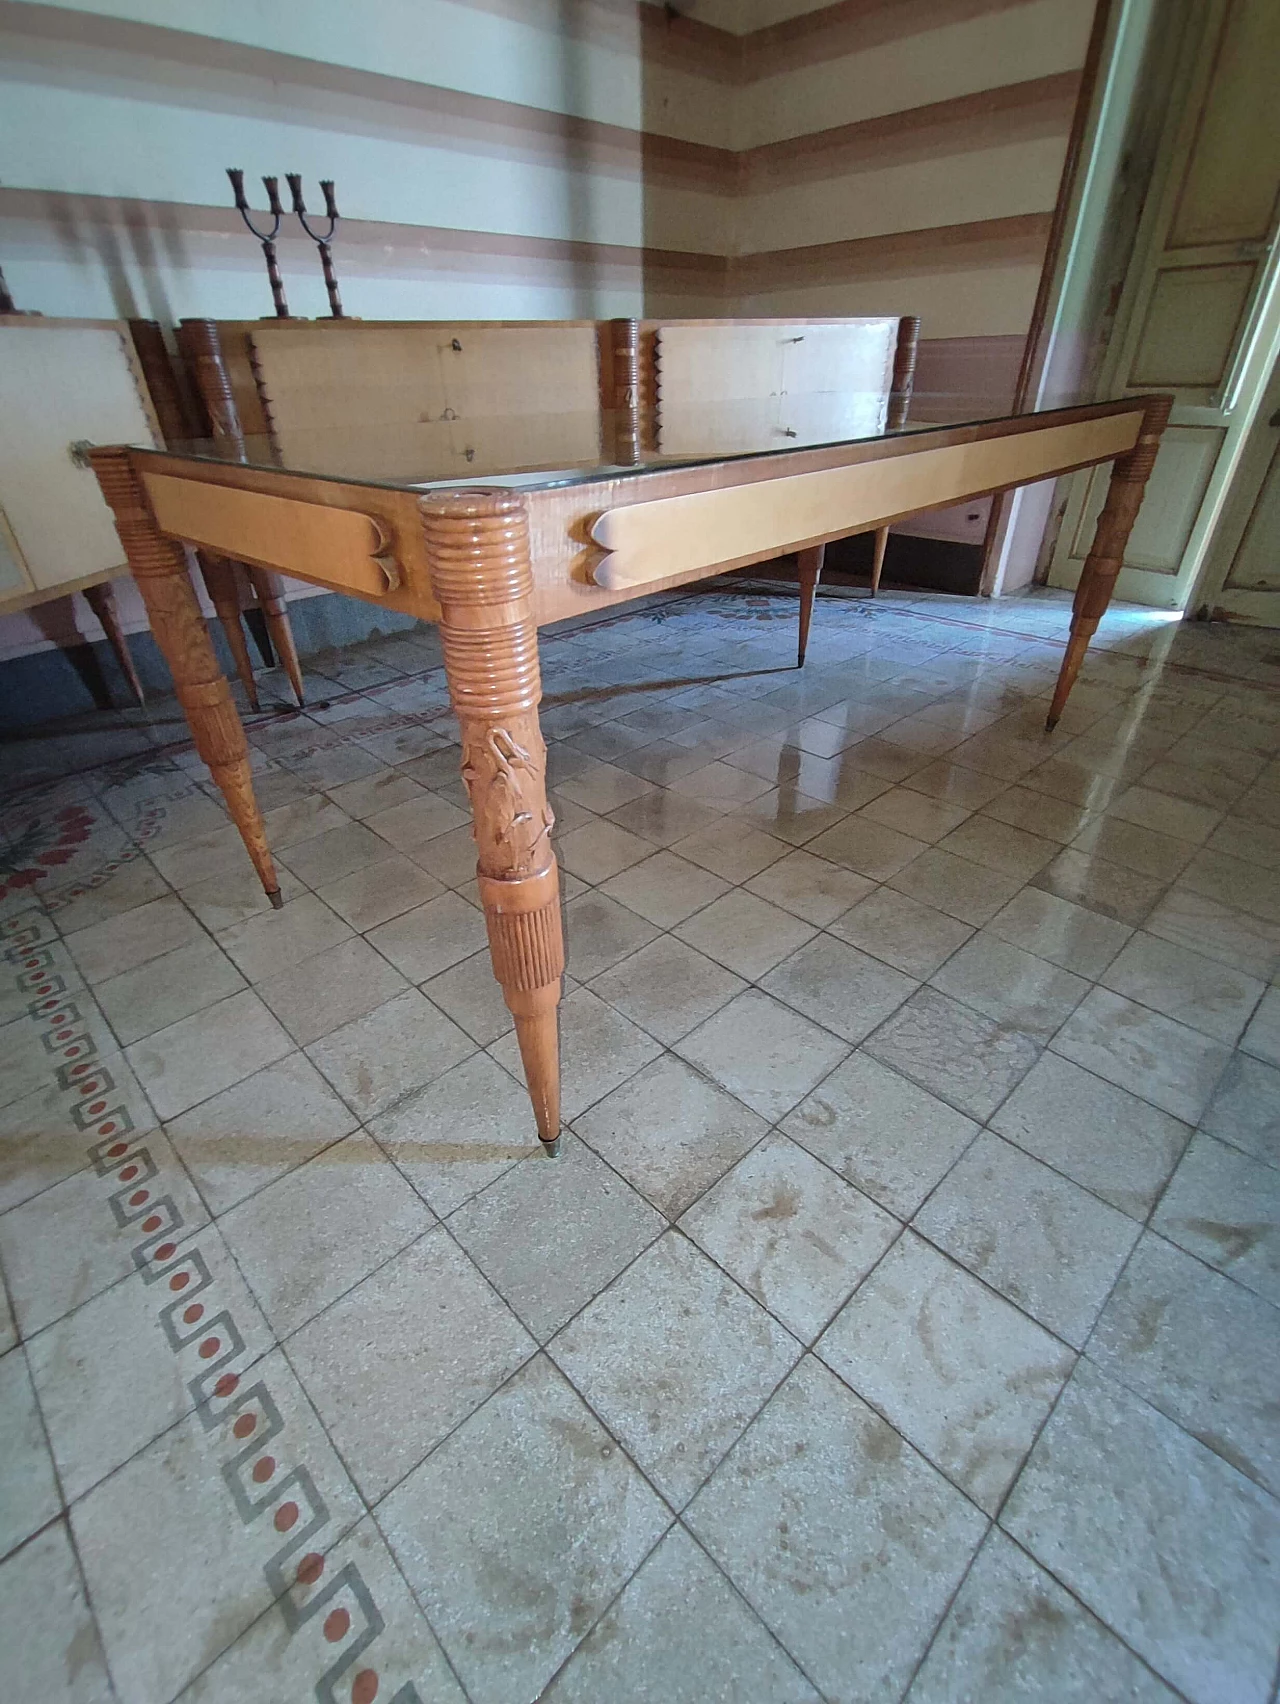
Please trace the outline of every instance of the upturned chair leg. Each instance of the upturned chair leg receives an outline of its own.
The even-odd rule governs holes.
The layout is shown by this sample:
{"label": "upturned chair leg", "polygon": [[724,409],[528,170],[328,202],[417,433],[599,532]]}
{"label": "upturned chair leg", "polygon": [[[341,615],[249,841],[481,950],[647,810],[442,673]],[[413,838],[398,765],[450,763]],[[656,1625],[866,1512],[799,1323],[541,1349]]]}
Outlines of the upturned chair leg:
{"label": "upturned chair leg", "polygon": [[302,673],[279,575],[267,570],[249,566],[248,572],[259,604],[262,610],[277,658],[288,676],[299,706],[305,705]]}
{"label": "upturned chair leg", "polygon": [[197,559],[205,585],[217,615],[251,708],[256,712],[261,708],[241,615],[240,599],[234,564],[227,559],[199,551]]}
{"label": "upturned chair leg", "polygon": [[879,590],[889,535],[889,528],[878,528],[875,534],[874,550],[870,586],[870,594],[873,599]]}
{"label": "upturned chair leg", "polygon": [[797,667],[804,667],[811,620],[817,588],[821,575],[825,554],[825,544],[799,551],[797,559],[800,597],[799,614]]}
{"label": "upturned chair leg", "polygon": [[130,652],[127,639],[121,626],[113,587],[107,581],[99,585],[85,589],[85,596],[90,608],[102,627],[119,665],[139,705],[145,704],[145,695]]}

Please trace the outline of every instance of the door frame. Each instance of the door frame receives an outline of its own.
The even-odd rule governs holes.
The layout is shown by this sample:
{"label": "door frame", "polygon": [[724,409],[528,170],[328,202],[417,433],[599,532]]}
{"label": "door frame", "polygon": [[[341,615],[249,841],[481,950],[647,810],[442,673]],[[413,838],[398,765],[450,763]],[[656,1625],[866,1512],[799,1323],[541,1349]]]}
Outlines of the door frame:
{"label": "door frame", "polygon": [[[1177,425],[1209,427],[1224,433],[1175,574],[1126,564],[1117,583],[1117,595],[1129,601],[1180,612],[1204,603],[1210,548],[1273,367],[1280,333],[1280,243],[1273,233],[1232,362],[1213,404],[1186,402],[1176,404]],[[1133,354],[1169,218],[1199,129],[1200,115],[1216,63],[1216,53],[1205,52],[1225,27],[1231,0],[1214,0],[1189,8],[1174,84],[1159,96],[1178,118],[1164,126],[1112,326],[1097,374],[1096,395],[1124,394],[1118,382]],[[1070,552],[1085,515],[1093,483],[1088,475],[1075,475],[1060,483],[1053,498],[1054,520],[1044,534],[1037,577],[1052,585],[1073,590],[1084,563]],[[1116,45],[1132,30],[1145,36],[1160,13],[1146,0],[1123,0]],[[1114,193],[1114,177],[1104,172],[1096,186],[1087,180],[1075,226],[1078,233],[1099,217],[1099,201]],[[1112,111],[1095,140],[1095,150],[1115,150],[1117,138],[1130,123],[1138,89],[1132,85],[1130,111]],[[1069,265],[1060,297],[1063,302],[1078,288]],[[1087,270],[1092,256],[1079,257]]]}

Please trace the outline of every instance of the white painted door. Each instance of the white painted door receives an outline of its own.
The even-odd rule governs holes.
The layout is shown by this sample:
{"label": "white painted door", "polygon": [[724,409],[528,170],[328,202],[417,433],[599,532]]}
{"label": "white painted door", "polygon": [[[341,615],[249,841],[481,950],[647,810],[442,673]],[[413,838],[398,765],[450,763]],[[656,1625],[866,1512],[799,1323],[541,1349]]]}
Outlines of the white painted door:
{"label": "white painted door", "polygon": [[1280,627],[1280,366],[1277,362],[1236,471],[1221,522],[1211,541],[1203,586],[1196,599],[1216,618],[1224,617],[1271,627]]}
{"label": "white painted door", "polygon": [[[1101,374],[1100,396],[1171,390],[1176,402],[1139,517],[1129,541],[1117,596],[1156,607],[1182,609],[1194,585],[1243,440],[1259,380],[1256,357],[1272,292],[1280,183],[1280,125],[1276,117],[1276,68],[1280,63],[1280,0],[1209,0],[1190,8],[1157,164]],[[1106,491],[1109,468],[1073,476],[1048,576],[1050,585],[1076,585]]]}

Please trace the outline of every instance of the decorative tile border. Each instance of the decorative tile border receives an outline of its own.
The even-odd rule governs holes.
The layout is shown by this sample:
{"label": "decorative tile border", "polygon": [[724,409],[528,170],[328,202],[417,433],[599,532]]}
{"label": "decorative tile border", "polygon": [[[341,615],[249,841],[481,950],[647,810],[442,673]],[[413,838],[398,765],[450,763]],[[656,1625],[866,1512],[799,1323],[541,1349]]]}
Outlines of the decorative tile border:
{"label": "decorative tile border", "polygon": [[[56,933],[42,913],[30,910],[0,922],[3,957],[21,990],[32,995],[27,1009],[55,1066],[55,1078],[74,1127],[92,1138],[85,1155],[91,1168],[106,1185],[105,1200],[119,1229],[136,1238],[131,1257],[146,1286],[155,1286],[160,1325],[172,1350],[191,1368],[186,1384],[205,1433],[222,1433],[227,1451],[221,1470],[235,1513],[245,1526],[269,1520],[280,1542],[263,1567],[275,1603],[290,1634],[320,1617],[324,1640],[335,1647],[334,1660],[314,1683],[318,1704],[373,1704],[381,1680],[375,1667],[353,1670],[386,1627],[357,1564],[349,1560],[325,1579],[329,1560],[321,1543],[331,1512],[305,1463],[290,1464],[286,1422],[264,1379],[247,1384],[234,1364],[246,1355],[244,1337],[229,1310],[211,1305],[212,1273],[197,1240],[181,1244],[186,1219],[130,1113],[55,962]],[[388,1704],[423,1704],[411,1680],[386,1700]]]}

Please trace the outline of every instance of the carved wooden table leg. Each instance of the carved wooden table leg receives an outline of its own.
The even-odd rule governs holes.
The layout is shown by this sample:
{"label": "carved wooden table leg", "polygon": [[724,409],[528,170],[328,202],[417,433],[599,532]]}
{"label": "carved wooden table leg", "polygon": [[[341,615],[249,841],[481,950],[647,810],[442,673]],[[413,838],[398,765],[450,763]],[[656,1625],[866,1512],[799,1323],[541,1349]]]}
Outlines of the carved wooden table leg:
{"label": "carved wooden table leg", "polygon": [[[224,359],[217,326],[215,321],[186,319],[180,325],[176,338],[208,417],[210,431],[215,440],[235,447],[243,458],[245,441],[232,384]],[[303,703],[302,676],[279,576],[265,569],[246,567],[262,610],[278,659],[288,676],[300,707]],[[237,666],[244,678],[237,652]]]}
{"label": "carved wooden table leg", "polygon": [[613,458],[618,465],[633,466],[641,461],[641,421],[640,330],[638,320],[619,319],[610,322],[612,366],[612,388],[609,401],[613,411]]}
{"label": "carved wooden table leg", "polygon": [[[900,319],[892,373],[890,394],[886,415],[886,432],[899,432],[906,423],[912,394],[918,350],[920,323],[919,316],[905,316]],[[890,529],[883,527],[876,530],[870,585],[870,597],[875,598],[879,591]]]}
{"label": "carved wooden table leg", "polygon": [[248,571],[258,602],[262,610],[277,658],[289,678],[300,708],[304,703],[302,672],[293,636],[280,576],[268,570],[249,566]]}
{"label": "carved wooden table leg", "polygon": [[889,529],[885,527],[876,530],[870,585],[870,594],[873,598],[877,595],[880,585],[889,534]]}
{"label": "carved wooden table leg", "polygon": [[253,789],[245,734],[226,681],[218,665],[190,579],[183,547],[158,532],[127,448],[92,449],[89,458],[113,517],[130,566],[147,609],[152,632],[169,666],[199,754],[211,770],[273,906],[281,906],[280,890]]}
{"label": "carved wooden table leg", "polygon": [[422,499],[421,507],[433,590],[441,606],[441,636],[451,701],[461,727],[463,776],[471,800],[479,879],[494,971],[514,1020],[540,1139],[550,1155],[559,1151],[560,1101],[557,1012],[564,962],[557,862],[549,840],[554,820],[545,795],[545,751],[537,711],[541,691],[526,508],[517,492],[473,490],[438,494]]}
{"label": "carved wooden table leg", "polygon": [[85,596],[90,608],[102,627],[110,645],[139,705],[145,704],[145,696],[120,621],[113,588],[108,581],[85,589]]}
{"label": "carved wooden table leg", "polygon": [[1046,722],[1048,732],[1056,728],[1090,642],[1110,602],[1123,561],[1128,539],[1139,510],[1173,401],[1171,396],[1156,396],[1147,404],[1142,432],[1134,449],[1115,461],[1105,503],[1097,521],[1094,538],[1075,593],[1069,638]]}
{"label": "carved wooden table leg", "polygon": [[797,560],[800,594],[797,667],[804,667],[812,613],[817,589],[825,557],[825,544],[798,551]]}
{"label": "carved wooden table leg", "polygon": [[237,672],[253,710],[259,711],[260,703],[242,620],[235,565],[228,559],[203,551],[197,551],[196,555],[203,579],[234,660]]}

